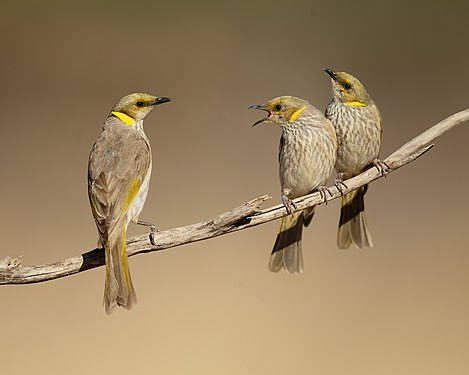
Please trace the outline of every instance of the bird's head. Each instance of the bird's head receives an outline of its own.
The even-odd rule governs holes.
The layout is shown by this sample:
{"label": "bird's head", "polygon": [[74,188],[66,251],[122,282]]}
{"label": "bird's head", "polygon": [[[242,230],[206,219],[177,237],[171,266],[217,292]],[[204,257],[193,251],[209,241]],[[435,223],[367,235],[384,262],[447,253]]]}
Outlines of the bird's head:
{"label": "bird's head", "polygon": [[331,77],[333,97],[338,100],[347,105],[358,106],[365,106],[370,102],[370,97],[362,83],[356,78],[350,74],[345,72],[336,72],[328,68],[324,68],[324,71]]}
{"label": "bird's head", "polygon": [[278,124],[284,126],[300,118],[304,110],[308,108],[309,104],[306,100],[290,96],[281,96],[271,100],[262,105],[254,105],[248,108],[258,109],[268,112],[268,116],[256,122],[253,126],[255,126],[263,122],[269,122]]}
{"label": "bird's head", "polygon": [[143,93],[133,93],[122,98],[112,109],[111,114],[116,116],[128,124],[133,124],[144,119],[157,105],[171,101],[166,97],[157,97]]}

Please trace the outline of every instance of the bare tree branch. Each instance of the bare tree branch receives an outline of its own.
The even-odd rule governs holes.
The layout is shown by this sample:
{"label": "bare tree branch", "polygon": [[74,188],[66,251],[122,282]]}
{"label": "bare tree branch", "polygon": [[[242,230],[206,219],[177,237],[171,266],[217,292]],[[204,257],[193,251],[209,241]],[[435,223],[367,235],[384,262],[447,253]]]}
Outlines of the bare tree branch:
{"label": "bare tree branch", "polygon": [[[225,234],[255,226],[286,216],[286,211],[283,205],[277,205],[260,211],[260,206],[270,197],[262,196],[211,219],[190,225],[163,231],[155,234],[156,245],[151,245],[148,235],[141,235],[130,238],[127,243],[128,256],[167,249],[189,243],[216,237]],[[56,263],[43,265],[21,266],[21,257],[14,259],[8,257],[0,261],[0,284],[23,284],[41,282],[66,276],[104,265],[105,261],[103,249],[95,249],[79,255]],[[433,147],[431,143],[445,132],[459,124],[469,120],[469,108],[445,119],[405,144],[383,161],[390,167],[390,172],[399,168],[413,161]],[[382,177],[381,173],[374,167],[357,176],[344,182],[348,189],[343,189],[344,193],[348,192]],[[324,202],[319,193],[314,193],[294,200],[298,211]],[[328,200],[335,199],[341,196],[340,192],[335,188],[330,189],[332,196]]]}

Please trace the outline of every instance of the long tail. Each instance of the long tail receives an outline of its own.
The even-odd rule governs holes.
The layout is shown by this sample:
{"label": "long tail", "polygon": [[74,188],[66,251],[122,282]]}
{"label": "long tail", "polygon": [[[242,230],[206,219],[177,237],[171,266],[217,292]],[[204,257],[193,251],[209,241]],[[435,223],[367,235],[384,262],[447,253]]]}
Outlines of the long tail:
{"label": "long tail", "polygon": [[341,249],[348,249],[352,243],[358,248],[368,247],[372,247],[373,244],[367,223],[364,208],[364,196],[368,188],[368,184],[342,197],[340,219],[337,238],[337,246]]}
{"label": "long tail", "polygon": [[314,209],[308,212],[302,211],[282,218],[279,231],[270,258],[269,267],[268,267],[271,272],[278,272],[283,268],[289,273],[303,273],[303,262],[301,242],[302,236],[303,226],[308,226],[311,221],[314,214]]}
{"label": "long tail", "polygon": [[105,245],[106,263],[106,273],[104,297],[104,304],[106,313],[110,314],[116,306],[121,306],[127,309],[131,309],[132,305],[136,303],[136,294],[132,282],[129,269],[126,247],[126,228],[124,223],[120,229],[116,228],[116,235],[109,238]]}

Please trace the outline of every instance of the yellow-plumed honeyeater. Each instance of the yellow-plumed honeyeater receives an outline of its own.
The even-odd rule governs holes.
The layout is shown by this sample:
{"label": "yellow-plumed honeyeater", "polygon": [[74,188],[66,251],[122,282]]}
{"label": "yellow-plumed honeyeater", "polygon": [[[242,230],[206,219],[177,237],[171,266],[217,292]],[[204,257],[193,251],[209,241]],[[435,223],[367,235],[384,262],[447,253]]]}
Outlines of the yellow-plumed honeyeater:
{"label": "yellow-plumed honeyeater", "polygon": [[130,309],[136,301],[136,296],[129,271],[126,246],[126,231],[130,222],[152,227],[151,241],[155,228],[152,224],[137,220],[139,215],[143,208],[148,193],[152,164],[151,150],[149,141],[144,132],[143,123],[146,116],[158,105],[171,100],[165,97],[156,97],[148,94],[136,93],[125,96],[114,106],[106,119],[101,133],[93,146],[89,157],[88,176],[88,193],[92,211],[98,230],[99,236],[98,247],[105,246],[106,272],[104,298],[105,311],[109,314],[117,305]]}
{"label": "yellow-plumed honeyeater", "polygon": [[[339,187],[343,180],[353,177],[374,165],[384,174],[388,167],[378,159],[382,140],[382,123],[380,112],[363,85],[358,79],[346,72],[336,72],[326,67],[324,71],[331,77],[332,87],[332,100],[327,107],[325,113],[334,125],[338,143],[336,167],[338,174],[335,186]],[[337,246],[341,249],[348,249],[352,243],[358,248],[372,247],[373,245],[364,210],[364,196],[368,188],[368,184],[347,194],[342,197],[340,217],[337,240]]]}
{"label": "yellow-plumed honeyeater", "polygon": [[320,111],[305,100],[290,96],[282,96],[271,100],[262,105],[255,105],[250,107],[268,112],[267,117],[257,121],[254,125],[261,123],[271,123],[280,125],[282,131],[281,135],[279,153],[279,173],[281,189],[281,199],[289,215],[282,218],[279,231],[270,257],[269,270],[276,273],[283,268],[290,273],[301,273],[303,269],[303,261],[301,245],[301,241],[303,226],[308,226],[313,218],[315,206],[298,212],[293,212],[295,205],[291,200],[318,190],[325,196],[325,185],[333,170],[336,158],[337,141],[333,125]]}

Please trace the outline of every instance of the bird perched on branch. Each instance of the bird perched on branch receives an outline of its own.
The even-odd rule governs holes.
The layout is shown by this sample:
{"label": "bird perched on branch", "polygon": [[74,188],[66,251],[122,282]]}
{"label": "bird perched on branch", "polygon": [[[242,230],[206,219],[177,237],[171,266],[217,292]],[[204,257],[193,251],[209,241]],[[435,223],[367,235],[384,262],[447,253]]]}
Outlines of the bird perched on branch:
{"label": "bird perched on branch", "polygon": [[268,116],[256,122],[253,126],[262,123],[271,123],[280,125],[282,131],[279,152],[279,173],[281,188],[281,199],[287,211],[290,215],[282,218],[278,235],[269,261],[269,271],[276,272],[283,268],[290,273],[301,273],[303,269],[301,242],[303,226],[309,226],[314,213],[314,207],[298,212],[294,212],[295,206],[293,199],[319,190],[326,200],[326,182],[333,170],[336,158],[337,141],[333,125],[320,111],[305,100],[290,96],[282,96],[271,100],[262,105],[255,105],[250,107],[268,112]]}
{"label": "bird perched on branch", "polygon": [[136,93],[125,96],[114,106],[104,123],[102,131],[92,149],[89,157],[88,176],[88,193],[92,211],[99,233],[98,247],[104,246],[106,262],[106,273],[104,297],[105,311],[109,314],[116,305],[129,309],[137,301],[129,270],[126,247],[126,231],[130,222],[151,227],[150,239],[154,244],[153,235],[156,228],[153,224],[137,220],[139,215],[143,208],[148,193],[152,162],[150,143],[144,132],[143,123],[146,116],[159,104],[169,102],[170,98],[158,97],[141,93]]}
{"label": "bird perched on branch", "polygon": [[[336,72],[326,67],[324,71],[331,77],[332,87],[332,100],[327,107],[325,113],[326,117],[330,119],[334,125],[338,143],[336,169],[339,174],[335,185],[340,189],[343,180],[353,177],[374,165],[385,175],[388,167],[378,158],[382,141],[382,124],[380,112],[363,85],[358,79],[346,72]],[[348,249],[352,243],[358,248],[373,246],[364,211],[364,196],[368,188],[368,184],[347,194],[342,197],[340,219],[337,238],[337,246],[341,249]]]}

